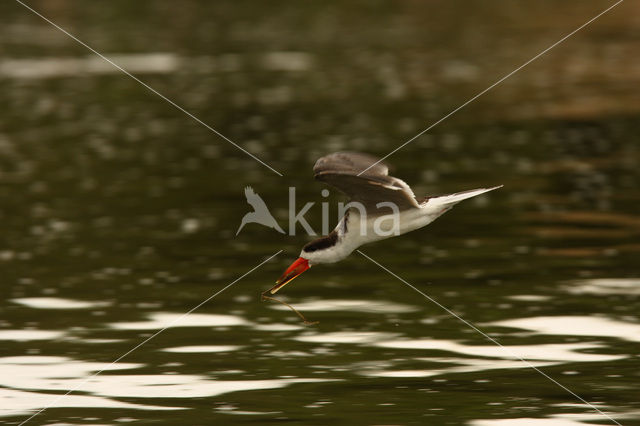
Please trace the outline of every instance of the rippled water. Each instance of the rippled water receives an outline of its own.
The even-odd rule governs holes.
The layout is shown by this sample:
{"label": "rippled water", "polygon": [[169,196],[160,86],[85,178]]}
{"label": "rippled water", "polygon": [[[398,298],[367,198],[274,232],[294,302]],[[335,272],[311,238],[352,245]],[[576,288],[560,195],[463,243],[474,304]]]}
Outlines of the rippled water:
{"label": "rippled water", "polygon": [[[533,5],[504,2],[334,2],[313,4],[221,2],[154,3],[57,1],[32,6],[281,172],[281,178],[17,4],[0,5],[0,220],[0,281],[4,289],[0,310],[0,422],[17,425],[44,409],[27,424],[115,424],[133,422],[172,424],[465,424],[473,426],[614,424],[570,393],[574,393],[622,424],[640,424],[640,316],[640,276],[639,272],[640,198],[638,6],[628,1],[389,158],[396,174],[412,185],[418,195],[445,193],[504,183],[503,189],[463,203],[424,230],[361,248],[364,252],[428,296],[421,295],[357,253],[339,264],[315,267],[277,294],[319,325],[306,327],[287,307],[259,299],[310,238],[300,230],[293,238],[251,223],[235,236],[241,218],[248,210],[242,189],[253,186],[285,229],[289,186],[297,187],[297,206],[320,199],[337,212],[338,193],[323,199],[310,171],[315,159],[331,151],[347,149],[386,154],[608,6],[600,2],[544,2]],[[189,311],[281,249],[280,254],[187,315]],[[305,217],[319,230],[321,207],[318,202]]]}

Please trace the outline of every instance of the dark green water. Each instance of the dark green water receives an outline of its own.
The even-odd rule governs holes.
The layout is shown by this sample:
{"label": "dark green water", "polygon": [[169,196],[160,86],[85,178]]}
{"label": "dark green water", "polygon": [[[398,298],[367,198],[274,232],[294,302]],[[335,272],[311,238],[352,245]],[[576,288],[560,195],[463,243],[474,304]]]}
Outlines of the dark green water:
{"label": "dark green water", "polygon": [[[243,193],[245,185],[256,189],[285,229],[289,186],[296,186],[298,205],[325,200],[336,215],[340,194],[320,197],[321,184],[312,180],[311,166],[318,157],[337,150],[357,150],[383,156],[612,4],[599,1],[535,2],[291,2],[86,2],[58,0],[28,4],[282,173],[281,178],[12,0],[0,4],[0,286],[0,423],[19,424],[43,408],[28,424],[310,424],[387,424],[552,425],[613,424],[532,366],[623,424],[640,424],[639,350],[640,336],[640,228],[639,7],[627,1],[390,157],[396,175],[411,184],[418,195],[439,194],[504,183],[504,188],[461,204],[425,229],[362,248],[363,252],[505,346],[501,348],[358,253],[335,265],[315,267],[282,290],[282,297],[320,324],[308,328],[288,309],[259,299],[310,239],[300,227],[293,237],[250,223],[236,236],[241,217],[250,210]],[[282,249],[280,254],[187,316],[180,316]],[[305,217],[319,232],[322,211],[318,202]],[[113,364],[124,354],[167,325],[167,329]]]}

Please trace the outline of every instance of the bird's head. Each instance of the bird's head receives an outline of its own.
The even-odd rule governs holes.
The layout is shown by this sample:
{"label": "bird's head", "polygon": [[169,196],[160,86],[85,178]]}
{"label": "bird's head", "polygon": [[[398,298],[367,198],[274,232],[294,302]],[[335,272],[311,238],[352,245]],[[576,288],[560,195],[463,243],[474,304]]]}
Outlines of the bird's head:
{"label": "bird's head", "polygon": [[311,265],[308,259],[300,257],[290,265],[276,282],[276,285],[269,290],[270,294],[275,294],[278,290],[298,276],[311,267]]}

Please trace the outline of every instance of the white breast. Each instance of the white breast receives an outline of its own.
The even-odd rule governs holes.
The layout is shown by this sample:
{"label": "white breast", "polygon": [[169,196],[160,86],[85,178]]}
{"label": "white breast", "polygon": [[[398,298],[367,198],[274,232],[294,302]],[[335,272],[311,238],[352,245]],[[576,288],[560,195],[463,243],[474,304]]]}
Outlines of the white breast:
{"label": "white breast", "polygon": [[396,214],[389,214],[380,216],[362,215],[357,208],[351,208],[335,229],[338,234],[338,239],[335,244],[324,249],[315,251],[311,253],[302,252],[300,256],[309,260],[311,264],[320,263],[332,263],[343,259],[360,246],[364,244],[385,239],[402,234],[424,227],[449,210],[460,201],[477,196],[501,187],[501,185],[489,188],[482,188],[431,198],[420,204],[418,208],[409,208],[401,211]]}
{"label": "white breast", "polygon": [[339,261],[345,258],[361,245],[397,236],[426,226],[443,213],[428,207],[426,203],[420,208],[403,210],[397,214],[390,214],[378,216],[371,216],[361,215],[357,209],[350,209],[347,215],[341,219],[335,229],[338,233],[338,240],[336,244],[328,248],[310,253],[301,253],[301,257],[307,258],[311,264],[322,263],[331,263]]}

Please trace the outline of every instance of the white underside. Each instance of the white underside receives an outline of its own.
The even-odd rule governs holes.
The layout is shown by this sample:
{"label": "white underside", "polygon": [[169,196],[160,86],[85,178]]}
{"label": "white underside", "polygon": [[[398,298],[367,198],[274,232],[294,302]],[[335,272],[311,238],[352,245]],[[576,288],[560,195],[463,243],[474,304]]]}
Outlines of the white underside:
{"label": "white underside", "polygon": [[[339,237],[338,241],[335,245],[328,248],[310,253],[301,253],[301,257],[307,258],[311,264],[326,263],[331,263],[339,261],[345,258],[361,245],[401,235],[426,226],[453,207],[457,203],[465,199],[473,197],[498,188],[485,188],[432,198],[421,204],[419,208],[408,209],[395,214],[388,208],[390,214],[374,216],[361,215],[358,209],[353,208],[349,210],[348,217],[342,218],[336,227]],[[345,218],[347,218],[346,232],[344,232],[345,226]]]}

